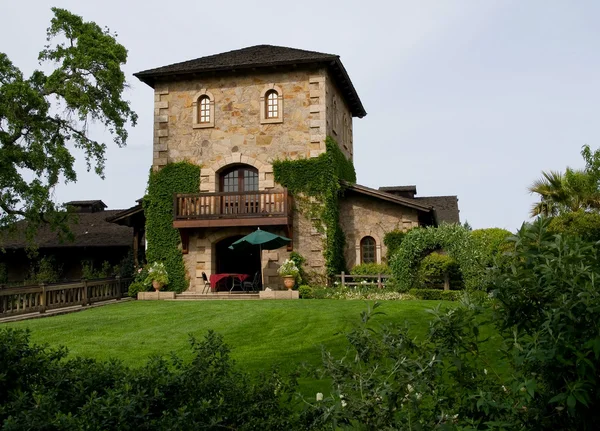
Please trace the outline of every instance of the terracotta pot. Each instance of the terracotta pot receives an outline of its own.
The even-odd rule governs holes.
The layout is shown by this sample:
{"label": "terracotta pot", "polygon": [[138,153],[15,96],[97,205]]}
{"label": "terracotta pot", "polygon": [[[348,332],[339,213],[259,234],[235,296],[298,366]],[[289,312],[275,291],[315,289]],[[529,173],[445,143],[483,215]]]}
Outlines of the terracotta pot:
{"label": "terracotta pot", "polygon": [[290,290],[294,287],[295,283],[295,277],[293,276],[284,276],[283,278],[285,287],[289,290]]}
{"label": "terracotta pot", "polygon": [[163,285],[159,281],[153,280],[152,285],[156,292],[160,291]]}

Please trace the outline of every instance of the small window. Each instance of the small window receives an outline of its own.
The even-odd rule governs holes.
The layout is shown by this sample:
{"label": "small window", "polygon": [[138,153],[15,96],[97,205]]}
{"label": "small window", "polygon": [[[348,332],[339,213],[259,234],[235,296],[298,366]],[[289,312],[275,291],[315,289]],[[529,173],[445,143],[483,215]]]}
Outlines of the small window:
{"label": "small window", "polygon": [[262,91],[260,101],[261,106],[260,113],[260,120],[262,124],[283,123],[283,97],[281,88],[273,83],[265,86]]}
{"label": "small window", "polygon": [[362,239],[360,244],[361,258],[361,263],[365,264],[366,263],[377,263],[376,252],[376,242],[372,237],[368,236]]}
{"label": "small window", "polygon": [[199,116],[198,123],[210,123],[211,118],[210,111],[210,101],[209,97],[205,95],[206,96],[201,96],[199,100]]}
{"label": "small window", "polygon": [[271,89],[266,96],[266,119],[279,118],[278,96],[277,91]]}
{"label": "small window", "polygon": [[214,127],[215,117],[214,99],[212,93],[205,89],[204,89],[195,95],[193,106],[193,128],[207,128]]}

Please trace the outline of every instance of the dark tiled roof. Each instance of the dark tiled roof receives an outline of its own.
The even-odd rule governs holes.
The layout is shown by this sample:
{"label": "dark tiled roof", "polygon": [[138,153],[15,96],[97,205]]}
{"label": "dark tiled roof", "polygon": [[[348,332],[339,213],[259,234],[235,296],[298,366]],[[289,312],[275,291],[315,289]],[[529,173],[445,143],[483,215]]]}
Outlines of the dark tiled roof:
{"label": "dark tiled roof", "polygon": [[99,206],[103,208],[107,207],[102,200],[81,200],[79,201],[71,201],[66,203],[66,205],[77,206]]}
{"label": "dark tiled roof", "polygon": [[216,72],[231,71],[237,69],[262,68],[270,67],[320,63],[327,65],[329,69],[345,97],[353,116],[364,117],[366,112],[354,87],[338,55],[322,53],[272,45],[259,45],[208,56],[143,71],[133,75],[153,88],[157,78],[166,77],[173,79],[177,76],[210,72]]}
{"label": "dark tiled roof", "polygon": [[379,187],[378,189],[379,191],[388,192],[413,192],[414,194],[418,194],[417,193],[416,185],[407,185],[405,186],[395,186]]}
{"label": "dark tiled roof", "polygon": [[341,181],[341,182],[345,189],[358,193],[395,203],[428,213],[432,211],[432,206],[426,203],[418,202],[414,199],[402,197],[367,187],[356,184],[349,183],[345,181]]}
{"label": "dark tiled roof", "polygon": [[417,197],[413,199],[422,204],[433,206],[436,214],[436,219],[438,224],[443,222],[450,223],[460,223],[458,203],[458,199],[457,196],[434,196],[430,197]]}
{"label": "dark tiled roof", "polygon": [[[113,246],[118,247],[131,246],[133,239],[133,232],[132,228],[118,225],[113,223],[109,223],[106,219],[115,215],[124,210],[106,210],[92,213],[77,213],[78,223],[70,223],[70,228],[75,237],[73,242],[68,242],[60,243],[56,234],[47,225],[41,226],[36,237],[36,242],[40,248],[69,247],[109,247]],[[18,222],[16,232],[4,238],[0,238],[0,248],[12,249],[25,248],[25,242],[24,229],[27,222]]]}

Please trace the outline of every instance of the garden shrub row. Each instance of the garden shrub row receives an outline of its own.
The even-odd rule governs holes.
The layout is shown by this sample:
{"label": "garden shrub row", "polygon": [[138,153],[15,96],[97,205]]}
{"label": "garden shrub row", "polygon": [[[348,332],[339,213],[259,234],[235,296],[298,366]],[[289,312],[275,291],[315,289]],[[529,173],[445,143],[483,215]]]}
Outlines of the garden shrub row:
{"label": "garden shrub row", "polygon": [[418,289],[414,288],[409,290],[410,295],[414,296],[415,298],[423,300],[442,300],[455,301],[461,298],[462,292],[460,291],[451,290],[447,291],[439,289]]}

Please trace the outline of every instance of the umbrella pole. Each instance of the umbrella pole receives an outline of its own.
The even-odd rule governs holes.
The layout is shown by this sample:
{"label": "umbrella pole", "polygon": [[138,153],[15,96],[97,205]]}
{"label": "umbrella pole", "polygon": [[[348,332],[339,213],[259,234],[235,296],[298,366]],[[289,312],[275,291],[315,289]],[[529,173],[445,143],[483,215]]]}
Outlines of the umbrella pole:
{"label": "umbrella pole", "polygon": [[263,273],[262,254],[262,245],[259,244],[259,248],[260,266],[261,278],[262,290],[264,290],[265,284],[264,286]]}

